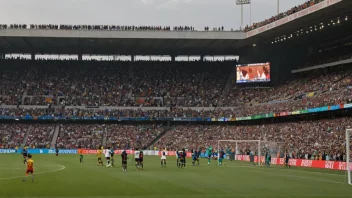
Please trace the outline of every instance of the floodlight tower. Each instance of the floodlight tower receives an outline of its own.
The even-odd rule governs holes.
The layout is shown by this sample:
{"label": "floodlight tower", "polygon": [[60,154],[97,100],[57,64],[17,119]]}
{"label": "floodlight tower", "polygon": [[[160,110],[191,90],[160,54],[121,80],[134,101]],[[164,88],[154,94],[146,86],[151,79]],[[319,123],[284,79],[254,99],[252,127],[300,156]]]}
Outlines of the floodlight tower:
{"label": "floodlight tower", "polygon": [[251,0],[236,0],[236,5],[241,5],[241,29],[243,29],[243,9],[244,5],[249,4],[250,6],[250,26],[251,24]]}

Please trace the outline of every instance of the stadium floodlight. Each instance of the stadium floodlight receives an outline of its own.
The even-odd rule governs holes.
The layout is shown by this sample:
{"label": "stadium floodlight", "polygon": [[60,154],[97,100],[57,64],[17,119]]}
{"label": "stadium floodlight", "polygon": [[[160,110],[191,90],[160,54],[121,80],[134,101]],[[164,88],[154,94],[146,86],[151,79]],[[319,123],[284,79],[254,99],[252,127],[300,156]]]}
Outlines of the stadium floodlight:
{"label": "stadium floodlight", "polygon": [[346,129],[346,160],[347,176],[348,184],[352,185],[351,176],[351,167],[350,169],[351,163],[351,158],[350,154],[351,155],[350,151],[351,149],[351,145],[350,143],[351,139],[352,129]]}
{"label": "stadium floodlight", "polygon": [[250,6],[250,25],[252,25],[251,22],[251,0],[236,0],[236,5],[241,5],[241,28],[243,28],[243,5],[249,4]]}
{"label": "stadium floodlight", "polygon": [[251,2],[251,0],[236,0],[236,5],[250,4]]}
{"label": "stadium floodlight", "polygon": [[[257,159],[258,166],[261,166],[261,140],[218,140],[218,147],[217,151],[218,155],[218,162],[219,164],[220,150],[224,150],[230,147],[234,147],[233,146],[236,148],[232,148],[236,152],[234,153],[235,155],[239,154],[239,145],[243,143],[249,143],[247,144],[254,143],[254,145],[252,145],[253,150],[256,150],[257,157],[258,161]],[[255,145],[256,144],[258,145]]]}

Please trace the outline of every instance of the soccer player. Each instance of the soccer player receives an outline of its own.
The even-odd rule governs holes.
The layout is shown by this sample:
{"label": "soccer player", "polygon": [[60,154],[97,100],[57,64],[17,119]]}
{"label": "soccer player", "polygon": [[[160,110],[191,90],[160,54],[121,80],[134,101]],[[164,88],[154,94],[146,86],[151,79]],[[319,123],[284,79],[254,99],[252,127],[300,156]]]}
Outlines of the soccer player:
{"label": "soccer player", "polygon": [[183,168],[185,165],[185,155],[183,151],[180,151],[179,153],[180,157],[180,161],[179,168]]}
{"label": "soccer player", "polygon": [[162,152],[161,161],[161,165],[162,167],[166,167],[166,154],[165,150],[163,151]]}
{"label": "soccer player", "polygon": [[56,152],[56,156],[60,155],[59,154],[59,150],[57,146],[55,152]]}
{"label": "soccer player", "polygon": [[224,156],[225,154],[223,150],[220,150],[219,153],[219,164],[217,165],[222,165],[222,160],[223,162]]}
{"label": "soccer player", "polygon": [[176,155],[177,163],[177,167],[179,167],[180,159],[179,151],[176,150]]}
{"label": "soccer player", "polygon": [[32,156],[29,154],[28,153],[27,168],[25,178],[24,177],[23,182],[25,182],[27,178],[29,173],[32,175],[32,182],[34,182],[34,161],[32,160]]}
{"label": "soccer player", "polygon": [[111,167],[110,161],[111,155],[110,151],[110,147],[106,147],[108,148],[105,150],[105,157],[107,161],[107,163],[106,167]]}
{"label": "soccer player", "polygon": [[102,151],[100,146],[99,149],[97,151],[98,165],[99,167],[100,165],[103,166],[103,162],[101,157]]}
{"label": "soccer player", "polygon": [[110,150],[111,158],[111,165],[114,166],[114,150],[113,146]]}
{"label": "soccer player", "polygon": [[183,166],[186,167],[186,160],[187,154],[185,150],[185,148],[183,148],[183,154],[182,152],[183,156]]}
{"label": "soccer player", "polygon": [[291,167],[289,164],[290,156],[288,152],[286,150],[285,162],[285,166],[289,168]]}
{"label": "soccer player", "polygon": [[200,160],[199,160],[202,150],[200,148],[197,153],[197,157],[198,167],[200,164]]}
{"label": "soccer player", "polygon": [[124,149],[121,155],[122,161],[122,169],[125,173],[127,170],[127,162],[128,156],[125,150]]}
{"label": "soccer player", "polygon": [[24,159],[23,163],[26,164],[27,162],[27,160],[28,152],[26,148],[23,148],[22,153]]}
{"label": "soccer player", "polygon": [[82,147],[79,147],[78,152],[80,156],[80,163],[83,163],[83,152],[81,148]]}
{"label": "soccer player", "polygon": [[208,165],[210,165],[211,161],[212,152],[213,150],[211,146],[209,147],[208,147],[207,151],[208,149]]}
{"label": "soccer player", "polygon": [[142,171],[144,167],[143,162],[144,155],[142,149],[139,154],[139,165],[140,165],[142,169]]}
{"label": "soccer player", "polygon": [[176,152],[177,158],[177,165],[179,169],[181,166],[181,162],[182,164],[181,160],[183,155],[183,151],[178,151]]}
{"label": "soccer player", "polygon": [[134,155],[136,168],[139,168],[140,164],[139,158],[140,154],[140,150],[139,152],[138,148],[136,148],[135,151]]}
{"label": "soccer player", "polygon": [[[196,150],[192,150],[192,164],[194,167],[196,160],[197,162],[198,153],[199,152],[195,149]],[[198,162],[199,164],[199,161]]]}
{"label": "soccer player", "polygon": [[270,152],[266,152],[265,157],[265,164],[269,169],[270,167],[271,157],[269,153]]}

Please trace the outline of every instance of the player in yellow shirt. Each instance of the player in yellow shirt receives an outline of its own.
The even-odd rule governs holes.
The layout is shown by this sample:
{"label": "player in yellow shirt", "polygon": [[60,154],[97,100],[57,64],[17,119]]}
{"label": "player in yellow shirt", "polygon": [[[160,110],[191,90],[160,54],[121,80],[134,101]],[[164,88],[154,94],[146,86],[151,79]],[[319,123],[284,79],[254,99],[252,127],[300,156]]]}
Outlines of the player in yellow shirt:
{"label": "player in yellow shirt", "polygon": [[23,181],[24,182],[25,182],[27,178],[29,173],[32,175],[32,182],[34,182],[34,160],[33,162],[31,154],[28,154],[27,166],[26,175]]}
{"label": "player in yellow shirt", "polygon": [[99,167],[100,165],[103,166],[103,162],[101,157],[102,153],[102,149],[101,148],[103,147],[99,147],[97,151],[98,165]]}

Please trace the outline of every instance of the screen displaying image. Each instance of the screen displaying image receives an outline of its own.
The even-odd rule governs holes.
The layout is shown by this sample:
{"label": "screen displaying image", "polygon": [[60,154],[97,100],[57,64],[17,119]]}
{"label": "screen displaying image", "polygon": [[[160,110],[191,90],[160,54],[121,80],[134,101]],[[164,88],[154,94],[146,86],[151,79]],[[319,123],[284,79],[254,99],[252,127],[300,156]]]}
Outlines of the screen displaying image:
{"label": "screen displaying image", "polygon": [[259,82],[270,82],[270,63],[257,63],[253,64],[246,64],[236,65],[236,82],[239,83]]}

